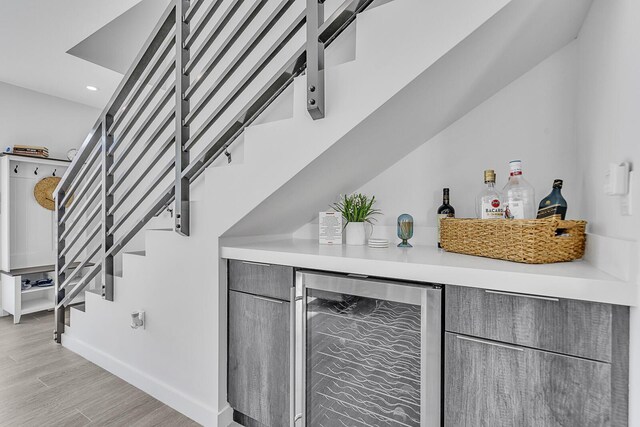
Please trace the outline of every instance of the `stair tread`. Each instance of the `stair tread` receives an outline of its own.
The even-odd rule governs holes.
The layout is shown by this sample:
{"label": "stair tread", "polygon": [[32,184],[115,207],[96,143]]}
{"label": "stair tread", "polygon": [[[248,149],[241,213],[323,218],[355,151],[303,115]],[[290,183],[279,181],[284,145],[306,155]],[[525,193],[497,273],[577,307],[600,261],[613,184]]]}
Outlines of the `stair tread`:
{"label": "stair tread", "polygon": [[86,311],[86,304],[84,303],[81,303],[70,306],[71,310],[72,309],[78,310],[84,312]]}
{"label": "stair tread", "polygon": [[139,256],[146,256],[146,252],[145,250],[141,250],[139,251],[135,251],[125,252],[125,254]]}

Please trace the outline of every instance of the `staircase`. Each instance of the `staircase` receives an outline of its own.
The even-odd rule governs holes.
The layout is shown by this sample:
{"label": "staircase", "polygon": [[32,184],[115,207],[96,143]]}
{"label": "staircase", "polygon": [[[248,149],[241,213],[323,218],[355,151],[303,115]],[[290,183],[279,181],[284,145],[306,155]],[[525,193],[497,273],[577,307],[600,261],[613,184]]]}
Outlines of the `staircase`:
{"label": "staircase", "polygon": [[[179,0],[172,2],[62,180],[56,194],[58,232],[57,291],[55,339],[205,425],[226,425],[226,312],[225,265],[218,259],[219,238],[229,233],[236,235],[265,234],[265,224],[272,235],[291,233],[306,221],[319,202],[343,190],[344,183],[363,183],[407,154],[577,36],[590,0],[466,0],[318,1]],[[97,281],[101,294],[87,293],[85,311],[71,310],[71,323],[65,331],[65,308],[73,298]],[[131,310],[146,309],[149,328],[142,334],[131,331],[128,320]],[[174,210],[170,231],[161,223],[169,206]],[[120,257],[122,277],[117,274]],[[79,260],[76,270],[68,267]]]}

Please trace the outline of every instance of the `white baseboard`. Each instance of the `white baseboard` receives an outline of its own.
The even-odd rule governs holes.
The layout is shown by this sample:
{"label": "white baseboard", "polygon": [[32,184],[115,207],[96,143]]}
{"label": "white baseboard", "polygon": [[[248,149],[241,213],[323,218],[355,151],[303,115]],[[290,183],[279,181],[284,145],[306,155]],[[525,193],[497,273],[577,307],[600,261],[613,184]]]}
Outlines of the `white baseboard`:
{"label": "white baseboard", "polygon": [[218,417],[218,427],[229,427],[233,422],[233,408],[231,408],[228,404],[219,412]]}
{"label": "white baseboard", "polygon": [[218,424],[219,420],[233,417],[226,414],[227,407],[219,414],[216,408],[207,405],[191,397],[163,382],[139,371],[133,367],[91,346],[71,335],[64,333],[62,339],[62,345],[72,351],[136,387],[200,424],[210,427],[225,427],[229,424]]}

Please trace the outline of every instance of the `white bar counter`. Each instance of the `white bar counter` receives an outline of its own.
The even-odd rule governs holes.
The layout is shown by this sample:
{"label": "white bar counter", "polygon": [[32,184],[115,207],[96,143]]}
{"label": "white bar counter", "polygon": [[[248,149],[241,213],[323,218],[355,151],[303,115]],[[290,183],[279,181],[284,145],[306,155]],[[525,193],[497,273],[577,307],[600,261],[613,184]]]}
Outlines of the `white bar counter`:
{"label": "white bar counter", "polygon": [[528,294],[581,300],[631,306],[636,304],[636,283],[618,279],[596,268],[585,261],[538,265],[531,265],[451,253],[433,247],[419,246],[404,249],[398,248],[392,243],[390,247],[382,249],[363,246],[321,245],[315,240],[291,239],[249,243],[222,242],[221,258],[291,266],[300,268],[357,274],[394,279],[464,286]]}

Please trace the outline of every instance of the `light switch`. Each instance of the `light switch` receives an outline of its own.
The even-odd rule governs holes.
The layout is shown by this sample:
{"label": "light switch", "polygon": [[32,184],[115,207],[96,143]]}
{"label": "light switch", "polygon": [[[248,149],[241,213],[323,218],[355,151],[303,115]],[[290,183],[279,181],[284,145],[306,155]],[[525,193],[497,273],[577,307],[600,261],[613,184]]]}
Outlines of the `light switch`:
{"label": "light switch", "polygon": [[621,163],[610,163],[606,174],[605,175],[605,194],[613,196],[619,196],[628,194],[629,190],[629,181],[630,165],[626,162]]}

